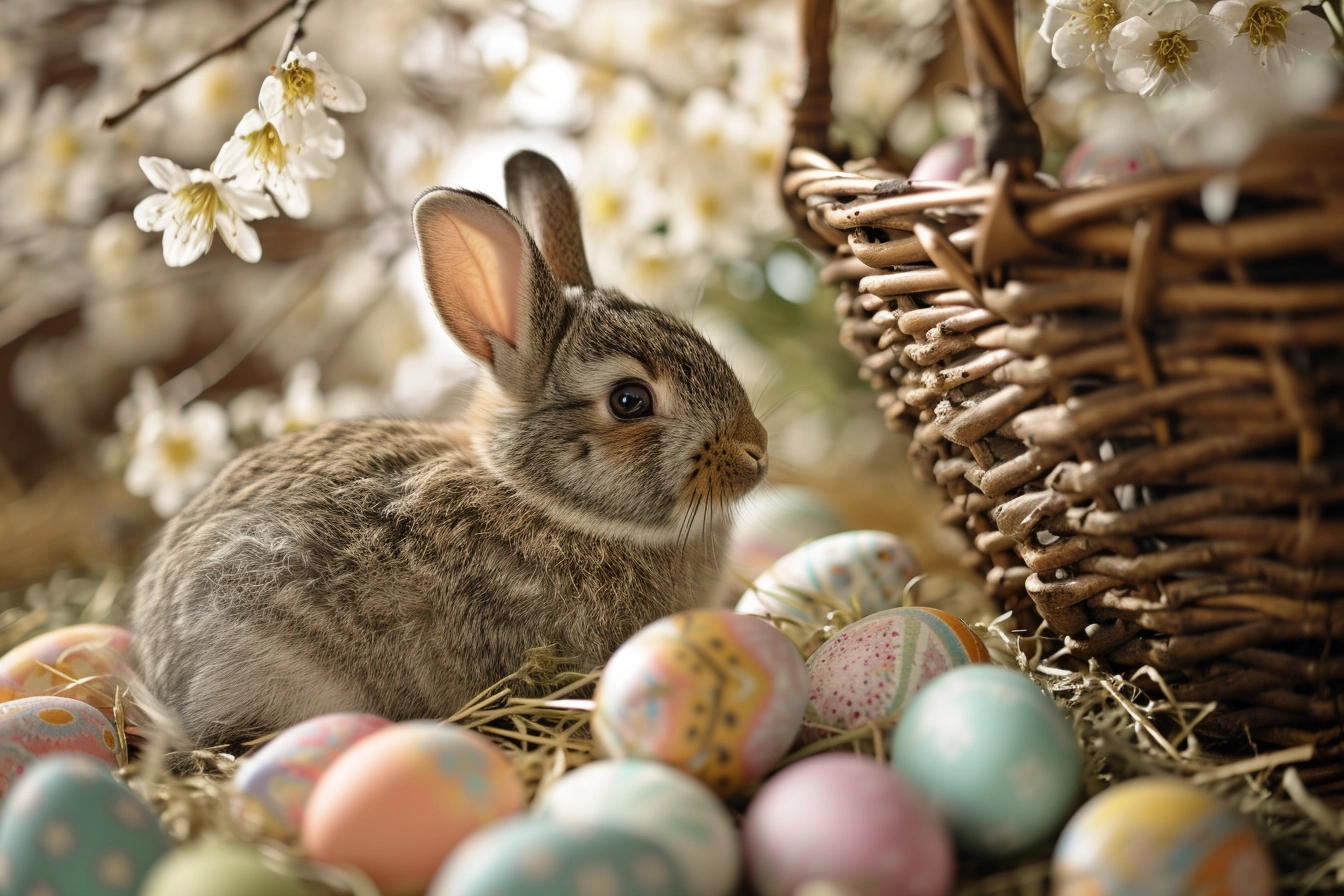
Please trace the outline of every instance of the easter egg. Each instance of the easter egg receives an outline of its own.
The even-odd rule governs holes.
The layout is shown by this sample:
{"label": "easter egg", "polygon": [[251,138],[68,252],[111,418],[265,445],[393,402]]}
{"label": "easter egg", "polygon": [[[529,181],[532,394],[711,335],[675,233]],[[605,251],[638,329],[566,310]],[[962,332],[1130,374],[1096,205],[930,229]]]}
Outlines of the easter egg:
{"label": "easter egg", "polygon": [[116,686],[125,686],[133,677],[123,657],[130,644],[131,634],[121,627],[101,624],[83,624],[56,629],[19,644],[0,657],[0,702],[27,696],[55,695],[80,700],[98,708],[110,721]]}
{"label": "easter egg", "polygon": [[332,763],[311,793],[301,828],[301,843],[308,857],[322,863],[355,865],[371,878],[385,896],[422,892],[443,860],[463,838],[481,826],[521,810],[524,804],[523,785],[510,759],[484,737],[458,726],[421,721],[386,726],[353,744]]}
{"label": "easter egg", "polygon": [[892,735],[892,765],[923,794],[949,824],[959,845],[971,854],[996,858],[1017,854],[1040,843],[1056,832],[1077,803],[1081,785],[1081,754],[1073,729],[1055,703],[1021,672],[985,663],[956,667],[931,680],[911,699]]}
{"label": "easter egg", "polygon": [[984,644],[962,620],[933,608],[902,607],[877,612],[845,627],[811,654],[807,662],[810,686],[804,720],[811,725],[847,730],[875,722],[879,724],[894,721],[914,694],[930,680],[955,667],[990,660]]}
{"label": "easter egg", "polygon": [[701,896],[725,896],[735,891],[741,868],[740,842],[734,822],[719,798],[701,781],[660,762],[638,759],[594,761],[562,776],[538,797],[533,814],[554,819],[566,827],[612,826],[639,835],[663,848],[676,863],[690,891]]}
{"label": "easter egg", "polygon": [[790,765],[769,779],[749,804],[743,822],[743,839],[753,891],[763,896],[791,896],[809,882],[824,882],[844,893],[862,893],[871,896],[945,896],[951,892],[955,873],[954,849],[949,832],[915,789],[887,766],[870,757],[849,753],[829,753],[807,758]]}
{"label": "easter egg", "polygon": [[1059,171],[1060,184],[1066,187],[1093,186],[1121,181],[1161,170],[1161,162],[1153,143],[1142,139],[1119,135],[1107,137],[1083,139],[1070,151]]}
{"label": "easter egg", "polygon": [[1275,868],[1269,853],[1251,823],[1211,795],[1178,778],[1162,776],[1129,780],[1100,792],[1075,813],[1061,833],[1054,852],[1052,866],[1053,896],[1182,896],[1195,893],[1271,896],[1278,891]]}
{"label": "easter egg", "polygon": [[298,879],[272,867],[254,850],[241,844],[209,842],[196,842],[171,852],[154,865],[144,883],[140,896],[258,896],[310,896],[313,892]]}
{"label": "easter egg", "polygon": [[739,598],[747,585],[781,557],[806,542],[842,531],[846,528],[843,519],[822,494],[813,489],[796,485],[779,485],[768,489],[759,489],[744,500],[737,513],[727,560],[730,575],[725,577],[729,594],[723,605],[731,604]]}
{"label": "easter egg", "polygon": [[273,838],[288,842],[297,838],[308,800],[318,779],[343,751],[364,737],[387,726],[390,722],[378,716],[354,713],[333,713],[309,719],[284,731],[242,762],[233,780],[237,796],[232,805],[235,817]]}
{"label": "easter egg", "polygon": [[115,730],[96,709],[80,701],[59,697],[27,697],[0,704],[0,796],[37,760],[50,754],[73,753],[91,757],[110,769],[118,768],[118,742]]}
{"label": "easter egg", "polygon": [[577,828],[565,826],[552,819],[526,816],[499,822],[481,830],[465,840],[437,874],[426,896],[498,896],[502,894],[527,894],[533,896],[690,896],[697,893],[685,885],[675,861],[660,846],[629,830],[599,826]]}
{"label": "easter egg", "polygon": [[170,848],[170,841],[147,805],[101,763],[85,755],[70,754],[46,757],[33,765],[13,786],[0,807],[0,893],[54,896],[136,896],[149,869]]}
{"label": "easter egg", "polygon": [[974,145],[973,137],[969,135],[946,137],[936,142],[927,149],[913,167],[909,176],[909,181],[959,181],[963,173],[975,166]]}
{"label": "easter egg", "polygon": [[901,605],[904,588],[920,572],[918,563],[907,543],[893,534],[872,530],[858,530],[835,534],[804,545],[784,556],[754,581],[737,605],[737,612],[788,618],[806,622],[822,622],[832,610],[841,609],[856,618]]}
{"label": "easter egg", "polygon": [[800,728],[807,690],[807,675],[802,656],[792,642],[764,620],[723,610],[692,610],[662,618],[636,632],[610,657],[596,690],[592,727],[599,742],[611,757],[657,759],[696,776],[720,795],[728,795],[764,775],[787,751]]}

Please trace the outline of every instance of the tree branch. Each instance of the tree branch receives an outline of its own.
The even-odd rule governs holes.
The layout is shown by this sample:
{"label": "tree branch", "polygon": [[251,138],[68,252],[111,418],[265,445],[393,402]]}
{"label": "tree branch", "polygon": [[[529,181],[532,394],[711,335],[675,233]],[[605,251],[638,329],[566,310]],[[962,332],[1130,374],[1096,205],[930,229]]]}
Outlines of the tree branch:
{"label": "tree branch", "polygon": [[140,90],[135,101],[120,112],[104,117],[100,126],[105,129],[114,128],[128,118],[151,99],[171,87],[214,58],[243,48],[257,33],[298,3],[299,9],[295,22],[286,38],[286,46],[291,45],[301,23],[301,18],[317,0],[284,0],[279,5],[264,17],[223,45],[208,53],[160,83]]}
{"label": "tree branch", "polygon": [[277,69],[283,66],[290,52],[302,35],[303,22],[311,8],[321,0],[297,0],[293,18],[284,38],[275,65]]}

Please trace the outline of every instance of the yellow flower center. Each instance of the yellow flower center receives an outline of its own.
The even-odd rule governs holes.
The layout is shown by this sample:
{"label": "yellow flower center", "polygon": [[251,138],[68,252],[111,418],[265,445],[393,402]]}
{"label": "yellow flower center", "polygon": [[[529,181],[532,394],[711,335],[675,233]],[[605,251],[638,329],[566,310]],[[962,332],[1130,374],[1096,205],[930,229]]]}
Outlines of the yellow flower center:
{"label": "yellow flower center", "polygon": [[248,145],[247,153],[254,161],[277,171],[283,170],[286,164],[286,148],[273,124],[268,121],[262,128],[249,134],[244,138]]}
{"label": "yellow flower center", "polygon": [[219,196],[214,185],[208,182],[188,184],[176,190],[172,196],[186,207],[186,218],[197,226],[213,222],[220,203]]}
{"label": "yellow flower center", "polygon": [[702,220],[713,221],[718,219],[722,212],[722,205],[718,196],[711,193],[701,193],[696,198],[694,206],[697,213]]}
{"label": "yellow flower center", "polygon": [[1198,42],[1187,37],[1182,30],[1159,32],[1158,37],[1149,47],[1149,57],[1162,69],[1173,76],[1178,73],[1187,74],[1190,61],[1198,48]]}
{"label": "yellow flower center", "polygon": [[77,134],[71,128],[57,128],[47,136],[45,149],[47,157],[61,166],[67,166],[77,159],[82,149],[82,144]]}
{"label": "yellow flower center", "polygon": [[162,441],[161,454],[165,463],[175,471],[181,471],[189,468],[196,459],[198,454],[195,443],[191,438],[179,436],[171,436]]}
{"label": "yellow flower center", "polygon": [[653,134],[653,122],[647,114],[636,114],[626,119],[623,129],[623,135],[630,144],[640,146],[646,143]]}
{"label": "yellow flower center", "polygon": [[296,60],[283,68],[279,76],[283,90],[284,101],[286,105],[296,105],[314,102],[316,98],[316,77],[313,70],[302,65]]}
{"label": "yellow flower center", "polygon": [[1104,1],[1092,4],[1087,15],[1089,28],[1096,37],[1107,37],[1118,21],[1120,16],[1119,11],[1113,3]]}
{"label": "yellow flower center", "polygon": [[611,224],[620,219],[624,209],[623,198],[613,191],[600,189],[594,191],[590,194],[588,203],[589,219],[594,224],[599,226]]}
{"label": "yellow flower center", "polygon": [[1287,38],[1285,25],[1289,15],[1279,4],[1268,2],[1261,2],[1253,5],[1249,11],[1239,33],[1247,35],[1252,45],[1256,47],[1272,46],[1286,42]]}

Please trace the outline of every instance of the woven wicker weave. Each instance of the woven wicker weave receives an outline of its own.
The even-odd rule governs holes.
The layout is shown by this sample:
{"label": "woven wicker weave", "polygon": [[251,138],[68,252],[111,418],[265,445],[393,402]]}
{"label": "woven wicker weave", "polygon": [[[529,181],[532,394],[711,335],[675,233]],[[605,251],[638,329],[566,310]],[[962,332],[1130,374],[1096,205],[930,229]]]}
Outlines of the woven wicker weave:
{"label": "woven wicker weave", "polygon": [[1156,668],[1180,700],[1217,701],[1217,711],[1200,724],[1206,735],[1258,746],[1315,743],[1314,784],[1319,791],[1344,791],[1344,656],[1333,649],[1344,632],[1344,121],[1326,116],[1268,144],[1236,173],[1241,195],[1233,219],[1220,227],[1206,222],[1198,198],[1212,170],[1162,173],[1097,188],[1053,189],[1033,178],[1040,142],[1020,91],[1009,4],[992,0],[958,0],[956,10],[973,97],[982,113],[976,148],[985,176],[968,183],[911,183],[870,163],[836,164],[844,150],[828,146],[831,2],[810,0],[802,6],[808,70],[782,188],[802,238],[831,257],[823,276],[841,287],[842,342],[857,354],[891,427],[910,431],[913,467],[947,489],[944,521],[964,526],[976,548],[969,558],[1001,604],[1026,616],[1037,611],[1078,659],[1094,659],[1146,687],[1157,686],[1143,667]]}

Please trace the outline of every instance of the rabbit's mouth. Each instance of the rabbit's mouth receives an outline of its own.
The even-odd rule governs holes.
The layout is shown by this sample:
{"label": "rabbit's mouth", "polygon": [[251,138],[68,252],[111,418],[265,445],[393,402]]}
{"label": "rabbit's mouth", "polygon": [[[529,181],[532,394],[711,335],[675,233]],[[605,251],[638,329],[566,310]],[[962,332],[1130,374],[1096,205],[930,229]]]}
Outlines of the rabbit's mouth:
{"label": "rabbit's mouth", "polygon": [[683,501],[690,504],[708,502],[723,506],[743,498],[764,479],[768,471],[767,433],[756,417],[748,412],[740,416],[731,429],[705,441],[692,456],[692,469],[682,493]]}

